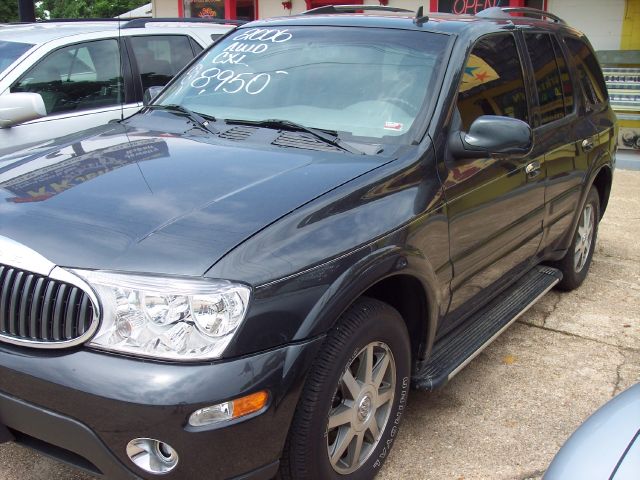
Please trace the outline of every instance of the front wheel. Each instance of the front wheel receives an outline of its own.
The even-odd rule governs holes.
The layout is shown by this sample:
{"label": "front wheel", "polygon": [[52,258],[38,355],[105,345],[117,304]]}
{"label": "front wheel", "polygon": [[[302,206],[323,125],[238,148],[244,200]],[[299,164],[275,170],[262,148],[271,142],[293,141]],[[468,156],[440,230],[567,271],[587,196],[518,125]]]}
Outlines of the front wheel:
{"label": "front wheel", "polygon": [[588,194],[587,198],[582,210],[572,241],[571,245],[564,258],[554,265],[560,269],[563,274],[563,280],[556,285],[560,290],[568,291],[572,290],[580,286],[586,278],[592,259],[597,237],[598,225],[600,217],[600,209],[599,196],[595,187],[592,187]]}
{"label": "front wheel", "polygon": [[334,330],[330,332],[323,348],[310,372],[294,417],[281,464],[281,477],[285,479],[328,479],[363,480],[373,478],[384,462],[395,439],[406,404],[409,386],[410,364],[410,343],[404,321],[397,311],[385,303],[370,298],[362,298],[346,311]]}

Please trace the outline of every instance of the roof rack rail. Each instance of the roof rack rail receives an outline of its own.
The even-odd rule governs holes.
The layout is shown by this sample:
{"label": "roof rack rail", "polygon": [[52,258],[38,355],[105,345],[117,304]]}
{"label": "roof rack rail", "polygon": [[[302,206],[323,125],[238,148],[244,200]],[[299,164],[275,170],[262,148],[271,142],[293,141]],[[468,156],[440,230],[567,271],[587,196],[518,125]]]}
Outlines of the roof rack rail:
{"label": "roof rack rail", "polygon": [[[39,20],[35,23],[55,23],[59,22],[70,23],[95,22],[121,22],[121,28],[134,28],[143,27],[148,23],[204,23],[215,24],[240,25],[247,23],[247,21],[241,20],[197,18],[163,18],[141,17],[135,18],[74,18],[70,18]],[[35,22],[19,22],[22,24],[34,23]]]}
{"label": "roof rack rail", "polygon": [[414,13],[413,10],[404,9],[404,8],[393,7],[374,5],[327,5],[308,10],[302,13],[303,15],[326,14],[353,13],[360,11],[368,11],[366,10],[393,12]]}
{"label": "roof rack rail", "polygon": [[142,18],[126,19],[121,19],[123,23],[122,26],[123,29],[132,28],[138,28],[143,27],[150,23],[200,23],[209,24],[232,25],[238,26],[249,22],[242,20],[237,20],[214,18],[160,18],[140,17]]}
{"label": "roof rack rail", "polygon": [[539,9],[523,7],[492,7],[479,12],[474,16],[486,18],[510,18],[514,14],[521,14],[527,17],[543,19],[548,19],[555,23],[563,24],[567,23],[561,18],[551,13]]}
{"label": "roof rack rail", "polygon": [[34,22],[14,22],[17,23],[23,24],[36,23],[56,23],[60,22],[69,23],[92,22],[113,22],[124,21],[121,19],[117,18],[58,18],[37,20]]}

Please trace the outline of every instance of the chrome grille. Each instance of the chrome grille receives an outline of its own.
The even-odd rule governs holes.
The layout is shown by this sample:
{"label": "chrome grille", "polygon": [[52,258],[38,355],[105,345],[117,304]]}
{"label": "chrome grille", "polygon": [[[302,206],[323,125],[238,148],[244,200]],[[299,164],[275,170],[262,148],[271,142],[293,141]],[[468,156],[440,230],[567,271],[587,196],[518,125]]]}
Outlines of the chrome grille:
{"label": "chrome grille", "polygon": [[0,264],[0,340],[5,339],[13,343],[67,343],[78,339],[90,330],[95,320],[95,308],[89,295],[77,286],[42,275],[6,265]]}

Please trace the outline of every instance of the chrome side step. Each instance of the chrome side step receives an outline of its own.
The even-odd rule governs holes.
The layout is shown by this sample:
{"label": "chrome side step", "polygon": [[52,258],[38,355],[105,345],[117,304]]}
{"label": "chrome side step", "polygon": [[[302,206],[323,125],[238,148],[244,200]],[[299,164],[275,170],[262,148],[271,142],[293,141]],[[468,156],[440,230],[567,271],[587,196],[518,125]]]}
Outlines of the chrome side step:
{"label": "chrome side step", "polygon": [[431,391],[443,385],[452,378],[479,354],[536,302],[557,284],[562,278],[561,271],[550,267],[538,265],[462,325],[437,342],[429,359],[412,374],[412,387],[418,390]]}

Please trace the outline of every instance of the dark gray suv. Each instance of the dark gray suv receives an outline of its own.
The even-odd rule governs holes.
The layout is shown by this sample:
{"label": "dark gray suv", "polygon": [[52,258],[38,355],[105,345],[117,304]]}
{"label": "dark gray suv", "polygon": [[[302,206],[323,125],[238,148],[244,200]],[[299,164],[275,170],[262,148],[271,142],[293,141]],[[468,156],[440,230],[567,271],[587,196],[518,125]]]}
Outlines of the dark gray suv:
{"label": "dark gray suv", "polygon": [[575,289],[585,280],[611,187],[617,128],[598,63],[585,36],[547,12],[491,8],[475,16],[433,15],[362,5],[352,7],[324,7],[302,15],[256,22],[239,27],[200,55],[141,112],[128,119],[0,159],[0,440],[14,440],[107,478],[223,479],[228,478],[363,479],[375,477],[395,442],[411,388],[430,390],[441,387],[550,288]]}

